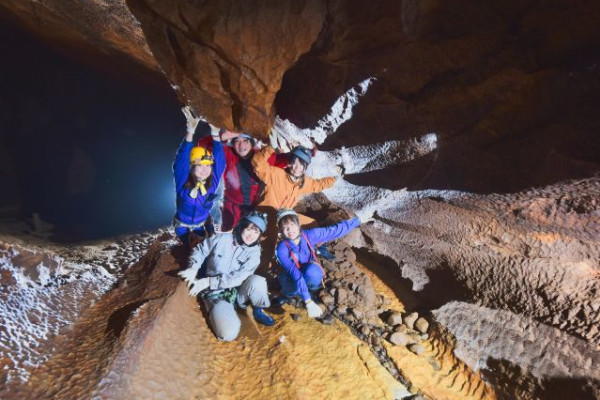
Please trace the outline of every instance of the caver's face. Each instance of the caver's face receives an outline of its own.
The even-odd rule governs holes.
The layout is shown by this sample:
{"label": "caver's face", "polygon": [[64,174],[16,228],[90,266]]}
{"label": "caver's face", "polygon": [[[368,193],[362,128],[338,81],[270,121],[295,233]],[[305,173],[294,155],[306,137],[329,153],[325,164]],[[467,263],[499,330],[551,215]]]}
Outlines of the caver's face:
{"label": "caver's face", "polygon": [[290,165],[290,169],[291,175],[297,178],[301,177],[304,175],[305,171],[305,167],[303,163],[301,162],[299,158],[295,158],[293,163]]}
{"label": "caver's face", "polygon": [[212,166],[210,165],[194,165],[193,173],[196,178],[200,181],[205,181],[210,175],[212,171]]}
{"label": "caver's face", "polygon": [[285,238],[293,240],[297,239],[300,235],[300,226],[294,222],[293,221],[284,222],[281,228],[283,234]]}
{"label": "caver's face", "polygon": [[234,140],[233,144],[234,150],[238,156],[242,157],[240,158],[245,158],[249,156],[252,150],[252,141],[246,138],[240,137],[239,137]]}
{"label": "caver's face", "polygon": [[256,225],[252,224],[249,224],[241,233],[241,237],[243,241],[246,245],[250,245],[256,242],[260,236],[260,230]]}

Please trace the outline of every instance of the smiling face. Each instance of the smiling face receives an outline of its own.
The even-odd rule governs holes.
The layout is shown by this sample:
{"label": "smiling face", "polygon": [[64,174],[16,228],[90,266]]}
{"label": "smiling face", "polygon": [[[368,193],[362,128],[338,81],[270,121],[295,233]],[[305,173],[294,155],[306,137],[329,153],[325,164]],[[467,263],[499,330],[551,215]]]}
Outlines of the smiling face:
{"label": "smiling face", "polygon": [[212,166],[210,165],[194,165],[193,168],[193,174],[197,180],[201,181],[205,181],[210,175],[212,171]]}
{"label": "smiling face", "polygon": [[247,158],[250,154],[252,150],[252,141],[247,138],[243,137],[239,137],[234,140],[233,144],[234,150],[237,155],[242,158]]}
{"label": "smiling face", "polygon": [[297,240],[300,235],[300,227],[297,223],[292,220],[288,220],[288,221],[283,222],[281,226],[281,231],[285,238],[293,240]]}
{"label": "smiling face", "polygon": [[260,236],[261,232],[259,228],[255,225],[251,223],[246,227],[246,228],[242,230],[241,235],[242,241],[247,245],[251,245],[257,241]]}
{"label": "smiling face", "polygon": [[289,168],[291,175],[297,178],[299,178],[303,176],[305,172],[305,166],[299,158],[295,157],[293,161],[290,165]]}

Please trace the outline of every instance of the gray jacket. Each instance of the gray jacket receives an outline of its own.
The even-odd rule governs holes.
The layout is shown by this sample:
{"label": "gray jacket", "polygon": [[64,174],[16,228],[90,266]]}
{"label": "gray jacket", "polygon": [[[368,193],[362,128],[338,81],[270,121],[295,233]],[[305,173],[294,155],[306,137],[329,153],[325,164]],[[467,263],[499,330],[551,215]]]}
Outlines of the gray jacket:
{"label": "gray jacket", "polygon": [[251,246],[241,245],[237,244],[232,233],[220,233],[206,239],[199,245],[195,247],[190,257],[190,267],[198,270],[207,259],[207,271],[206,275],[210,278],[210,289],[213,290],[231,288],[240,286],[257,268],[260,262],[260,256],[261,252],[260,245]]}

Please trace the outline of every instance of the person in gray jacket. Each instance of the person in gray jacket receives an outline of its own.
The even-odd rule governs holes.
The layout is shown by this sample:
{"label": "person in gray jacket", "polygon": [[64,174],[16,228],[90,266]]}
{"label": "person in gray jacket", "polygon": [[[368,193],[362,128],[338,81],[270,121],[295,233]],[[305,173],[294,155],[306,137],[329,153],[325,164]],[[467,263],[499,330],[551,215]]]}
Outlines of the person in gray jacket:
{"label": "person in gray jacket", "polygon": [[266,229],[266,217],[256,212],[253,212],[243,217],[232,232],[219,233],[207,238],[192,251],[188,268],[178,273],[188,285],[191,296],[200,295],[208,308],[210,324],[217,337],[224,341],[234,341],[240,332],[241,322],[235,309],[235,304],[244,310],[248,304],[252,304],[254,320],[269,327],[275,324],[273,318],[265,313],[262,309],[270,306],[266,278],[253,274],[259,265],[261,251],[259,240],[261,235]]}

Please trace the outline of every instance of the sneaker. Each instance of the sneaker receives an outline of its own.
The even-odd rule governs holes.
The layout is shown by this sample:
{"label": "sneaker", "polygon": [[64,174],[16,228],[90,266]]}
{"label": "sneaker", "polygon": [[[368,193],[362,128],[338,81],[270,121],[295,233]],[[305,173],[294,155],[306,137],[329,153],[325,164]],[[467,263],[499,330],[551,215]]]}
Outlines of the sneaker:
{"label": "sneaker", "polygon": [[274,319],[263,311],[263,309],[259,307],[254,307],[253,312],[253,316],[256,322],[257,322],[266,326],[273,326],[275,323]]}
{"label": "sneaker", "polygon": [[335,256],[327,250],[326,246],[324,243],[316,248],[317,252],[318,255],[327,260],[334,260],[335,258]]}

